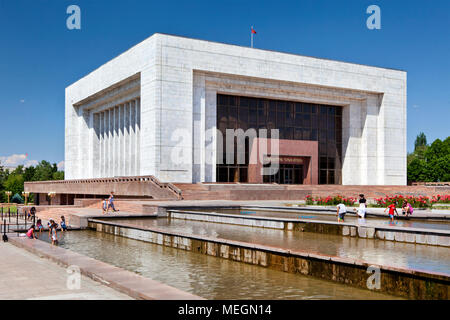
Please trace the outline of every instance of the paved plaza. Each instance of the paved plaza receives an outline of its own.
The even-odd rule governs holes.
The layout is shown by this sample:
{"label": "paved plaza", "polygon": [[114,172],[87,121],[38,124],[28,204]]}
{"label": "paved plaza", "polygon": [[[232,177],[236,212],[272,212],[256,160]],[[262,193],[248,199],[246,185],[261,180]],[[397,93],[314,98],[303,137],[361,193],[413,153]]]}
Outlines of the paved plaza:
{"label": "paved plaza", "polygon": [[8,243],[0,243],[0,255],[3,257],[0,261],[0,268],[2,271],[0,274],[0,299],[4,300],[6,299],[19,300],[28,299],[51,300],[125,300],[132,299],[127,295],[123,294],[102,284],[84,276],[81,276],[81,288],[77,290],[68,289],[67,284],[68,274],[66,268],[62,267],[51,261],[40,257]]}

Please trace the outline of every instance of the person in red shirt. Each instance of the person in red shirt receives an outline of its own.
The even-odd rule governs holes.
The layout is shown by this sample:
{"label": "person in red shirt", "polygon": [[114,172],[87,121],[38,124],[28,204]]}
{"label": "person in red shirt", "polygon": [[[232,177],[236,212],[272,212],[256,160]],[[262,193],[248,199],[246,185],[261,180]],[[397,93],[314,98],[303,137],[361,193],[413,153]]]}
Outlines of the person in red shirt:
{"label": "person in red shirt", "polygon": [[397,216],[398,214],[398,213],[396,209],[396,206],[395,201],[394,203],[388,206],[384,211],[385,213],[389,208],[389,216],[391,220],[392,223],[394,220],[394,212]]}

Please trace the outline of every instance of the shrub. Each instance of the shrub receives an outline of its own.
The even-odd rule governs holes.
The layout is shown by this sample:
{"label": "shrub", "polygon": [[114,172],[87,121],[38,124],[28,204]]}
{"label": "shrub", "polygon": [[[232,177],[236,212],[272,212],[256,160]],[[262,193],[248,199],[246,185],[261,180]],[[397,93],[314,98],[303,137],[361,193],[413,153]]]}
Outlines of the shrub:
{"label": "shrub", "polygon": [[324,198],[318,197],[320,198],[314,198],[309,195],[305,198],[305,200],[307,205],[328,205],[326,206],[336,205],[340,203],[342,203],[348,206],[352,206],[357,200],[356,198],[350,197],[346,197],[339,195],[333,197],[329,196]]}
{"label": "shrub", "polygon": [[429,197],[423,196],[410,196],[397,195],[393,196],[388,196],[377,198],[375,200],[375,206],[378,207],[386,207],[394,203],[399,207],[401,207],[404,202],[406,201],[411,204],[414,208],[428,208],[432,206],[432,203]]}
{"label": "shrub", "polygon": [[17,193],[11,198],[11,202],[13,203],[22,204],[23,202],[23,200],[21,196]]}
{"label": "shrub", "polygon": [[447,204],[450,203],[450,195],[437,195],[432,197],[431,201],[432,205],[434,203],[443,203]]}

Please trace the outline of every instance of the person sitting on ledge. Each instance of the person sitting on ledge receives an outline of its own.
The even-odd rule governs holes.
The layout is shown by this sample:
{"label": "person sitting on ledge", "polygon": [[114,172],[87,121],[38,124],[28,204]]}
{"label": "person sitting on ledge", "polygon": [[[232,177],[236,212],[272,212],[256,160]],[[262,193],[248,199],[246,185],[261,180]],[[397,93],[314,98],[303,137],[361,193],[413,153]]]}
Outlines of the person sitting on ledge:
{"label": "person sitting on ledge", "polygon": [[32,225],[28,231],[27,230],[26,236],[30,239],[37,239],[35,235],[35,225]]}
{"label": "person sitting on ledge", "polygon": [[411,204],[407,201],[405,201],[404,203],[403,201],[402,210],[402,214],[405,215],[405,213],[408,218],[410,214],[411,216],[413,212],[413,208]]}

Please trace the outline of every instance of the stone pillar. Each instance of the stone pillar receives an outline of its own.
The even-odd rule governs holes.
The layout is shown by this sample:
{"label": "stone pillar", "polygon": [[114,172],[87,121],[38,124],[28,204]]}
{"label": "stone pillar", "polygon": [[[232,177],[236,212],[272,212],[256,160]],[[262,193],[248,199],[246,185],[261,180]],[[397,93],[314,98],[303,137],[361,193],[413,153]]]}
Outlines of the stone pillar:
{"label": "stone pillar", "polygon": [[135,143],[135,175],[140,175],[140,121],[141,117],[140,106],[140,100],[136,98],[135,103],[136,109],[135,114],[136,112],[135,130],[136,134]]}
{"label": "stone pillar", "polygon": [[136,101],[132,101],[130,105],[130,153],[129,151],[130,157],[129,156],[130,162],[130,176],[134,176],[136,173],[136,126],[135,128],[136,122]]}
{"label": "stone pillar", "polygon": [[91,164],[92,162],[92,169],[93,171],[91,176],[94,177],[99,177],[100,175],[100,120],[100,115],[99,113],[95,113],[90,117],[93,118],[93,142],[91,147],[92,153]]}
{"label": "stone pillar", "polygon": [[120,170],[121,166],[121,162],[120,143],[120,104],[115,107],[116,116],[115,123],[115,145],[116,149],[115,156],[116,161],[115,164],[115,176],[120,176],[121,174]]}
{"label": "stone pillar", "polygon": [[109,156],[111,152],[111,143],[110,145],[111,139],[111,123],[110,119],[111,117],[110,110],[106,110],[105,113],[105,137],[106,135],[105,144],[105,173],[104,177],[110,177],[110,170],[111,164],[110,166],[111,157]]}
{"label": "stone pillar", "polygon": [[216,182],[216,163],[217,157],[216,153],[217,139],[217,94],[216,90],[206,88],[206,95],[205,118],[205,129],[207,133],[204,143],[205,147],[205,175],[202,181],[209,182]]}
{"label": "stone pillar", "polygon": [[194,77],[193,100],[193,152],[192,175],[192,181],[193,183],[205,181],[205,116],[206,98],[205,75],[199,75]]}
{"label": "stone pillar", "polygon": [[365,102],[363,103],[365,111],[365,117],[363,120],[363,128],[361,144],[362,148],[362,154],[364,157],[363,161],[365,162],[361,184],[368,185],[375,185],[380,184],[380,176],[378,173],[378,161],[377,157],[378,143],[378,135],[377,124],[379,109],[379,101],[378,96],[373,95],[369,95]]}
{"label": "stone pillar", "polygon": [[361,184],[361,164],[360,159],[361,151],[360,146],[362,130],[361,121],[361,104],[357,101],[351,101],[350,105],[344,106],[342,120],[342,153],[343,157],[342,162],[342,185],[357,185]]}
{"label": "stone pillar", "polygon": [[126,102],[124,105],[124,175],[126,176],[130,176],[130,102]]}

